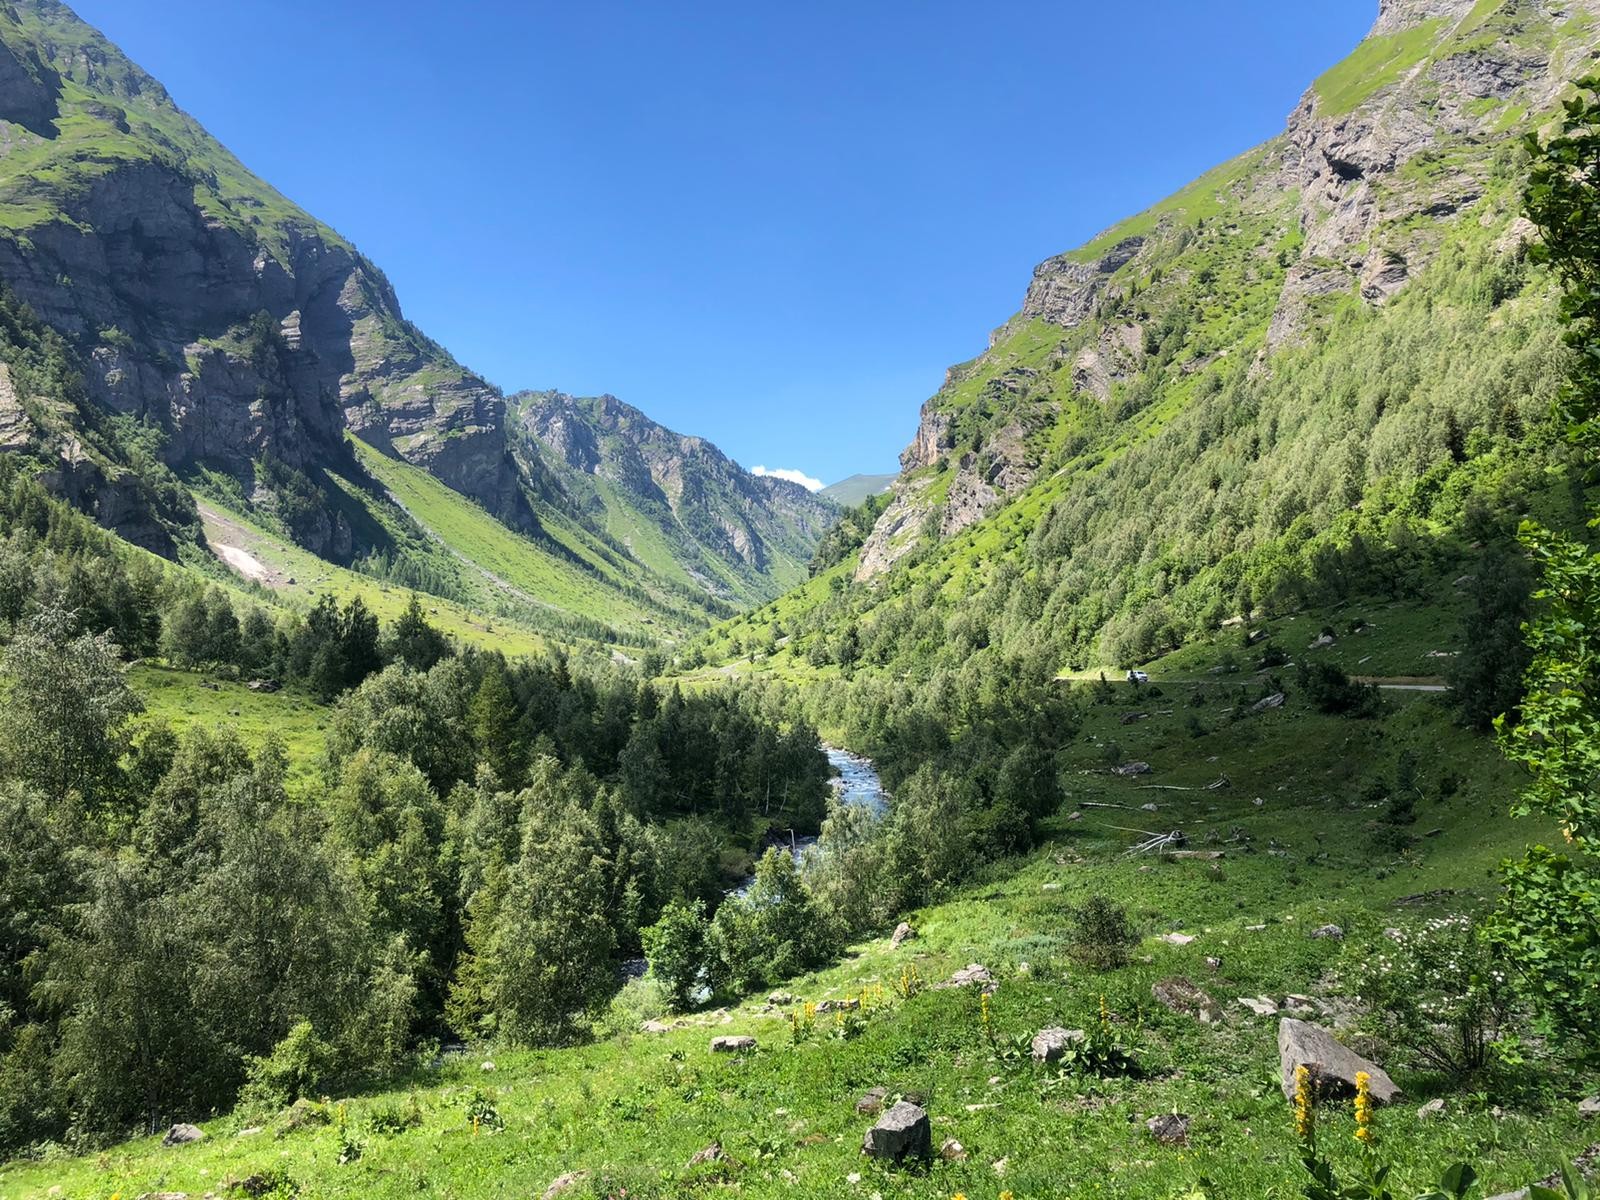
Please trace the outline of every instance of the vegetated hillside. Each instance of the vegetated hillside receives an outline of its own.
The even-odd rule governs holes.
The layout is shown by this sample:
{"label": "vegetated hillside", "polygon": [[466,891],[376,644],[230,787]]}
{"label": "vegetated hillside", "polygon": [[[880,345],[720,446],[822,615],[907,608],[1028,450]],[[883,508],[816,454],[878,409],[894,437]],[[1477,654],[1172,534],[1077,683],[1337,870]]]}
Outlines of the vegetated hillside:
{"label": "vegetated hillside", "polygon": [[705,439],[674,433],[611,395],[581,399],[557,392],[522,392],[508,399],[513,454],[544,504],[560,509],[593,533],[680,585],[732,601],[766,601],[804,578],[806,564],[821,537],[837,517],[837,507],[789,481],[750,474]]}
{"label": "vegetated hillside", "polygon": [[1527,169],[1519,134],[1542,123],[1600,43],[1596,3],[1472,0],[1386,0],[1370,37],[1309,89],[1281,136],[1219,167],[1174,196],[1036,269],[1020,311],[925,405],[891,502],[849,566],[821,576],[803,592],[736,625],[709,652],[780,643],[792,659],[930,671],[999,657],[1053,670],[1148,658],[1237,613],[1272,612],[1374,590],[1424,596],[1471,568],[1474,548],[1503,536],[1530,505],[1558,524],[1576,516],[1547,417],[1565,362],[1549,279],[1527,264],[1519,193]]}
{"label": "vegetated hillside", "polygon": [[822,489],[818,494],[846,507],[854,507],[869,498],[889,491],[898,476],[892,474],[876,475],[872,474],[856,474]]}
{"label": "vegetated hillside", "polygon": [[[673,553],[641,536],[637,555],[592,511],[593,491],[548,501],[549,476],[529,454],[512,455],[505,398],[405,319],[383,273],[342,238],[261,181],[174,104],[162,86],[56,0],[26,0],[0,8],[0,268],[8,346],[0,346],[0,449],[34,457],[51,488],[128,539],[168,556],[200,542],[201,522],[186,489],[227,505],[324,559],[506,613],[519,609],[609,625],[682,630],[793,584],[829,520],[823,504],[749,476],[702,443],[695,459],[720,466],[686,474],[663,532]],[[466,511],[474,505],[508,532],[486,536],[535,561],[532,574],[566,580],[549,595],[444,539],[444,526],[479,522]],[[436,497],[460,516],[421,513],[397,501],[392,477],[407,467],[425,471],[457,495]]]}
{"label": "vegetated hillside", "polygon": [[[1296,694],[1281,708],[1252,712],[1263,681],[1232,678],[1083,694],[1082,736],[1068,755],[1071,794],[1037,853],[997,863],[965,890],[908,915],[918,937],[897,947],[882,935],[855,944],[838,965],[786,981],[775,1004],[763,992],[738,1005],[671,1017],[650,980],[627,984],[589,1046],[533,1053],[500,1047],[428,1059],[382,1086],[333,1101],[192,1115],[207,1136],[195,1145],[164,1147],[155,1136],[87,1156],[0,1167],[0,1194],[14,1198],[221,1192],[240,1180],[306,1196],[527,1196],[679,1198],[733,1189],[747,1196],[1059,1197],[1232,1199],[1300,1195],[1300,1143],[1280,1086],[1275,1007],[1334,1025],[1392,1073],[1407,1094],[1375,1117],[1396,1195],[1418,1195],[1454,1161],[1472,1159],[1490,1196],[1547,1176],[1596,1137],[1576,1109],[1586,1080],[1566,1069],[1509,1069],[1488,1086],[1455,1090],[1412,1049],[1394,1044],[1350,1001],[1400,929],[1409,935],[1441,916],[1479,910],[1499,859],[1538,831],[1503,815],[1514,775],[1488,742],[1462,731],[1438,696],[1392,691],[1371,717],[1324,715]],[[890,1167],[859,1152],[877,1113],[856,1108],[871,1088],[924,1104],[932,1119],[933,1161],[924,1169]],[[1097,894],[1126,905],[1135,937],[1122,966],[1088,960],[1078,907]],[[1030,1040],[1050,1026],[1098,1031],[1132,1058],[1048,1065],[1032,1061]],[[1321,1116],[1323,1149],[1344,1172],[1362,1160],[1348,1103],[1330,1099]],[[1128,854],[1144,830],[1183,829],[1200,859]],[[1238,655],[1233,635],[1152,672],[1160,677],[1201,673]],[[994,976],[994,992],[936,986],[974,962]],[[1187,1118],[1185,1144],[1161,1145],[1146,1122],[1172,1112]],[[1316,626],[1284,621],[1267,629],[1279,645],[1300,645]],[[711,1054],[711,1037],[754,1035],[754,1052]],[[1109,772],[1113,757],[1149,761],[1151,775],[1120,779]],[[858,1010],[810,1012],[821,1001],[860,1001]],[[1391,612],[1371,609],[1374,627],[1393,628]],[[1343,938],[1310,936],[1333,923]]]}

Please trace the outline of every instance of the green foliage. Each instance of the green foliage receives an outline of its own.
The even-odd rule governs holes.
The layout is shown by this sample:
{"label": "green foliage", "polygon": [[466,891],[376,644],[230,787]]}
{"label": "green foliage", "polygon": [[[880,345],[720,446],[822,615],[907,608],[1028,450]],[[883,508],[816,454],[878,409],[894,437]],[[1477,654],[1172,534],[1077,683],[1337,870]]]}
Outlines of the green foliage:
{"label": "green foliage", "polygon": [[1105,971],[1125,966],[1139,940],[1125,908],[1106,896],[1094,895],[1069,911],[1071,941],[1075,954],[1086,964],[1097,970]]}
{"label": "green foliage", "polygon": [[1317,710],[1325,713],[1355,717],[1372,717],[1380,711],[1383,702],[1375,685],[1354,683],[1343,670],[1334,664],[1318,660],[1309,660],[1301,663],[1298,673],[1299,690]]}
{"label": "green foliage", "polygon": [[1513,1017],[1512,987],[1505,962],[1484,939],[1479,924],[1465,916],[1436,917],[1409,928],[1395,930],[1378,945],[1363,954],[1352,982],[1370,1011],[1377,1033],[1391,1046],[1405,1054],[1412,1065],[1459,1080],[1476,1075],[1493,1066],[1496,1045],[1511,1029]]}
{"label": "green foliage", "polygon": [[[1590,684],[1600,666],[1600,556],[1574,538],[1525,523],[1521,535],[1541,572],[1536,615],[1525,631],[1531,657],[1520,723],[1498,722],[1506,754],[1533,774],[1516,811],[1553,818],[1570,848],[1564,854],[1535,845],[1520,861],[1505,865],[1506,895],[1492,932],[1517,970],[1528,994],[1559,1031],[1595,1052],[1600,1024],[1600,784],[1600,704]],[[1588,458],[1600,447],[1596,424],[1600,403],[1600,241],[1589,220],[1600,212],[1600,181],[1593,166],[1600,147],[1600,79],[1580,80],[1578,95],[1567,101],[1560,132],[1545,143],[1531,136],[1527,147],[1534,160],[1527,192],[1528,212],[1545,237],[1539,256],[1553,264],[1564,285],[1562,308],[1566,340],[1575,352],[1560,403],[1570,441]]]}
{"label": "green foliage", "polygon": [[319,1095],[335,1069],[335,1051],[331,1045],[319,1038],[310,1021],[300,1021],[291,1028],[269,1055],[249,1057],[246,1067],[246,1083],[239,1096],[240,1105],[275,1110],[301,1099],[311,1099]]}
{"label": "green foliage", "polygon": [[690,902],[674,901],[665,906],[656,924],[639,931],[650,973],[664,984],[670,1004],[679,1012],[690,1007],[704,976],[709,925],[701,901]]}
{"label": "green foliage", "polygon": [[803,883],[792,855],[777,847],[769,848],[758,863],[754,881],[744,894],[731,897],[718,908],[709,928],[708,941],[711,953],[710,978],[714,992],[739,995],[779,981],[826,961],[839,947],[831,920],[817,905]]}

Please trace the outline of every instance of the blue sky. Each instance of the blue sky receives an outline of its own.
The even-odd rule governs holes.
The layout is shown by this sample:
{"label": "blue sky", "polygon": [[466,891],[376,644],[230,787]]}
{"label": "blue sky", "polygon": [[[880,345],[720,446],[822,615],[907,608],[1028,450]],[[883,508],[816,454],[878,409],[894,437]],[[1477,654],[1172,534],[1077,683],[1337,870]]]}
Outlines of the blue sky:
{"label": "blue sky", "polygon": [[946,366],[982,351],[989,330],[1015,311],[1034,265],[1176,189],[1204,170],[1275,134],[1310,80],[1353,48],[1376,15],[1376,0],[1134,0],[1113,4],[856,0],[774,3],[469,0],[453,5],[403,0],[71,0],[253,169],[352,240],[388,273],[410,318],[500,387],[613,393],[674,428],[709,437],[746,466],[790,467],[830,482],[857,471],[890,471]]}

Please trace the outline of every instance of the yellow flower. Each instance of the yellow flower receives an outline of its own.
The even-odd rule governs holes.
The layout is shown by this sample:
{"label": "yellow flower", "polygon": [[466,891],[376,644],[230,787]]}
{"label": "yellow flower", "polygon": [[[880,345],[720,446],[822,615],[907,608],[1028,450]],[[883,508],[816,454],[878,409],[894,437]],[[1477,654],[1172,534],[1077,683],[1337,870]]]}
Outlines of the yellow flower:
{"label": "yellow flower", "polygon": [[1375,1140],[1375,1131],[1373,1127],[1373,1105],[1370,1088],[1370,1073],[1363,1071],[1356,1074],[1356,1094],[1354,1105],[1356,1124],[1355,1138],[1366,1145],[1372,1145]]}
{"label": "yellow flower", "polygon": [[1110,1023],[1110,1013],[1106,999],[1104,994],[1101,994],[1099,1001],[1099,1019],[1102,1027],[1108,1027]]}
{"label": "yellow flower", "polygon": [[1014,1195],[1009,1189],[1002,1191],[999,1195],[998,1200],[1014,1200]]}
{"label": "yellow flower", "polygon": [[1314,1101],[1311,1072],[1308,1066],[1301,1064],[1295,1070],[1294,1110],[1297,1130],[1301,1139],[1310,1140],[1314,1131]]}

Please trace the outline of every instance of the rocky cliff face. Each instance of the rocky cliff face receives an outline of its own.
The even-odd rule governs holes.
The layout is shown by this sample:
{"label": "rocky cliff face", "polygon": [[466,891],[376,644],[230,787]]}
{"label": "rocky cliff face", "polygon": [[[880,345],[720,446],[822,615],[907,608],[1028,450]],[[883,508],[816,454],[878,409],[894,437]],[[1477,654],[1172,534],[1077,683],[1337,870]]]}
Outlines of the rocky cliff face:
{"label": "rocky cliff face", "polygon": [[1037,480],[1054,443],[1043,434],[1082,404],[1088,419],[1128,420],[1213,363],[1239,353],[1267,372],[1274,354],[1301,345],[1341,302],[1385,306],[1429,265],[1455,222],[1471,220],[1498,232],[1495,246],[1512,247],[1526,232],[1516,223],[1514,172],[1518,137],[1552,111],[1568,81],[1588,71],[1600,42],[1600,0],[1384,0],[1364,45],[1307,89],[1281,136],[1096,239],[1088,247],[1052,258],[1036,268],[1019,312],[993,334],[985,354],[952,370],[922,413],[891,502],[862,551],[856,578],[866,581],[887,570],[929,536],[951,537],[995,510]]}
{"label": "rocky cliff face", "polygon": [[[344,429],[424,467],[516,526],[529,527],[533,520],[506,452],[502,398],[406,322],[387,280],[349,245],[252,175],[171,102],[163,88],[55,0],[27,0],[0,11],[0,280],[79,349],[92,401],[160,426],[170,463],[204,462],[252,481],[253,466],[268,456],[298,469],[344,462]],[[317,551],[335,550],[332,529]]]}
{"label": "rocky cliff face", "polygon": [[577,398],[558,392],[527,392],[510,397],[512,435],[517,457],[529,479],[542,481],[541,496],[596,531],[611,534],[626,551],[647,559],[654,550],[669,554],[687,579],[726,599],[767,599],[800,578],[815,546],[837,515],[837,507],[788,481],[749,474],[705,439],[674,433],[613,396]]}

